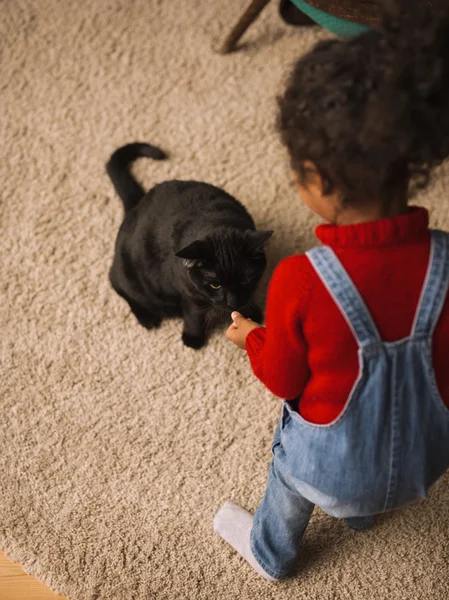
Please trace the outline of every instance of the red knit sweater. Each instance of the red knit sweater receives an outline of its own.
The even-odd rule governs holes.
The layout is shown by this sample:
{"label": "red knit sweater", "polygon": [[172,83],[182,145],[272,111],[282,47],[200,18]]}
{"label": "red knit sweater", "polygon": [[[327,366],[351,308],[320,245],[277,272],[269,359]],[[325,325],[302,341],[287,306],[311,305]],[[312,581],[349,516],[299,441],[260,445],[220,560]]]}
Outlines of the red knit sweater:
{"label": "red knit sweater", "polygon": [[[282,261],[275,270],[269,287],[266,311],[266,326],[254,330],[247,336],[246,347],[254,373],[273,394],[290,400],[300,396],[299,412],[308,421],[321,424],[330,423],[342,411],[358,375],[357,343],[343,316],[305,255],[294,255]],[[394,341],[409,336],[426,273],[430,254],[430,241],[427,210],[413,206],[408,213],[389,219],[348,226],[320,225],[316,230],[317,238],[324,244],[333,248],[364,300],[384,341]],[[433,337],[433,363],[439,390],[445,404],[449,407],[449,293]]]}

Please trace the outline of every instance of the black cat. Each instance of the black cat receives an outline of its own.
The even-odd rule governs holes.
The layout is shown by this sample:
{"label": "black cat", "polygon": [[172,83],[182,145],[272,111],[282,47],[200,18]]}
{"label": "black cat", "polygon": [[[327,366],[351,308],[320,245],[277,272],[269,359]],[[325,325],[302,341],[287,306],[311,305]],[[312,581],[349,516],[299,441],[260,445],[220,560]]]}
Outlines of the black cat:
{"label": "black cat", "polygon": [[182,316],[184,320],[182,339],[185,345],[197,349],[204,345],[208,328],[218,317],[223,322],[234,309],[260,323],[263,315],[251,299],[266,266],[264,248],[273,231],[256,231],[254,223],[247,211],[237,200],[219,188],[202,182],[173,180],[159,184],[146,193],[129,172],[128,167],[135,159],[145,156],[158,160],[168,157],[162,150],[148,144],[134,142],[115,151],[105,167],[124,205],[125,216],[117,237],[114,258],[109,277],[114,290],[126,300],[139,323],[148,329],[159,326],[164,317]]}

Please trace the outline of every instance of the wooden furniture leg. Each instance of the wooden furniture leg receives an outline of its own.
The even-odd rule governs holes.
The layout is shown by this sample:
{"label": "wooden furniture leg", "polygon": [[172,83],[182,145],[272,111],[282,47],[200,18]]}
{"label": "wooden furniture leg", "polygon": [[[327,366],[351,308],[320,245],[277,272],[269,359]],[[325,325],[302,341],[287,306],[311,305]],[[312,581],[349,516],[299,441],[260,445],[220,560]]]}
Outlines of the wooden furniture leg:
{"label": "wooden furniture leg", "polygon": [[253,23],[270,0],[252,0],[251,4],[248,7],[230,33],[219,51],[222,54],[226,54],[234,50],[235,46],[241,37],[251,24]]}

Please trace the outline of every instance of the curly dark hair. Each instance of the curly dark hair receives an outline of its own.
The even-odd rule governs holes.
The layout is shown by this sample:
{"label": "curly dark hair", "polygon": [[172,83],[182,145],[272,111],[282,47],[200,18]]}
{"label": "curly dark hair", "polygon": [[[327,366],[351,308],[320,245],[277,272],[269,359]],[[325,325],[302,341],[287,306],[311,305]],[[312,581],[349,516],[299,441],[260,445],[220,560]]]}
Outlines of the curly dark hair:
{"label": "curly dark hair", "polygon": [[424,0],[383,0],[384,18],[382,31],[371,31],[349,41],[333,40],[322,41],[296,63],[283,95],[279,100],[278,128],[291,156],[291,164],[303,182],[307,181],[306,161],[312,161],[323,179],[325,194],[337,189],[346,203],[364,198],[385,198],[399,180],[425,186],[431,169],[449,155],[449,8],[444,0],[433,0],[431,8]]}

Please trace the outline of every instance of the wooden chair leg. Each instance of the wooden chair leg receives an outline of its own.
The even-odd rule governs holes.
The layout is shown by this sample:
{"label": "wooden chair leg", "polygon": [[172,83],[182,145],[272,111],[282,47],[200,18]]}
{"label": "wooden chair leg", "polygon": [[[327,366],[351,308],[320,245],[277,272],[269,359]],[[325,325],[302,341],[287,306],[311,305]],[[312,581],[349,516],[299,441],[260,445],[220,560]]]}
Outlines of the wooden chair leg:
{"label": "wooden chair leg", "polygon": [[270,0],[253,0],[226,39],[219,52],[222,54],[226,54],[234,50],[235,46],[241,37],[251,24],[253,23]]}

